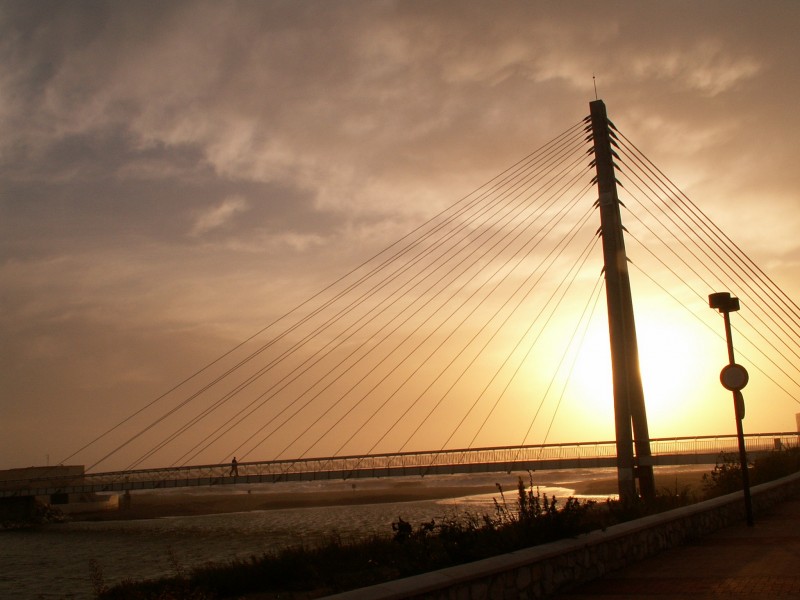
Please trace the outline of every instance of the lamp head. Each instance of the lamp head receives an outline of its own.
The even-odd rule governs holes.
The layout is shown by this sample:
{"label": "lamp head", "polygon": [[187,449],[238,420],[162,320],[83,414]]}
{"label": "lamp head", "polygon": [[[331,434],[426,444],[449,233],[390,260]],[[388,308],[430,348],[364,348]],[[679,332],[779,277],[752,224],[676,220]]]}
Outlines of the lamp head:
{"label": "lamp head", "polygon": [[719,312],[724,313],[734,312],[740,309],[739,299],[731,296],[729,292],[717,292],[709,295],[709,304],[710,308],[719,310]]}

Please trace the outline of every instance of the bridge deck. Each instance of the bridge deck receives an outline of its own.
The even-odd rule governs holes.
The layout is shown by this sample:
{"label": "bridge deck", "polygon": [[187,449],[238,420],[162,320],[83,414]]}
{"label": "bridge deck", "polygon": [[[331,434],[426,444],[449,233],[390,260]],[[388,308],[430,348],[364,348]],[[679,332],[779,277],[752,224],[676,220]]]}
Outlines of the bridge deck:
{"label": "bridge deck", "polygon": [[[616,446],[614,442],[597,442],[515,447],[503,447],[375,455],[318,458],[294,460],[239,463],[237,476],[232,475],[230,465],[211,465],[86,474],[76,477],[40,477],[33,479],[0,482],[0,497],[39,496],[63,494],[124,491],[254,483],[277,483],[281,482],[473,473],[505,472],[555,469],[612,467],[616,465]],[[653,466],[700,464],[715,464],[723,453],[738,453],[737,439],[734,435],[651,439],[652,462]],[[798,433],[761,433],[746,436],[746,446],[750,458],[778,449],[798,446]]]}

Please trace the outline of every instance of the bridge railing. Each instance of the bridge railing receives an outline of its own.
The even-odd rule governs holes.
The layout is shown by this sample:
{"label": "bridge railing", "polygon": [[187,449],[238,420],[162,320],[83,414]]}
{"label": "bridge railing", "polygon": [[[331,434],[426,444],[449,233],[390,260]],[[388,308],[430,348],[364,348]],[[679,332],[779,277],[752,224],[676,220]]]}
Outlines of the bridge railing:
{"label": "bridge railing", "polygon": [[[651,451],[654,456],[667,456],[689,454],[719,457],[723,454],[736,454],[738,460],[738,439],[734,434],[725,436],[704,436],[651,439]],[[791,432],[753,434],[745,436],[746,448],[749,454],[766,452],[797,447],[800,442],[800,433]]]}
{"label": "bridge railing", "polygon": [[[251,482],[264,481],[335,479],[364,476],[423,475],[430,473],[465,472],[472,465],[482,471],[505,471],[566,466],[611,466],[616,456],[616,443],[612,441],[575,443],[410,452],[390,454],[312,458],[241,463],[237,465],[237,476]],[[234,481],[231,464],[212,464],[194,466],[147,469],[119,472],[86,473],[81,477],[38,477],[34,480],[0,481],[0,496],[54,493],[63,489],[69,492],[178,487],[222,484]],[[662,438],[652,439],[650,445],[655,464],[674,464],[689,462],[704,464],[715,461],[721,454],[738,452],[736,435]],[[747,435],[746,446],[750,456],[773,450],[798,446],[798,432],[782,432]],[[695,457],[693,461],[680,461],[680,457]]]}

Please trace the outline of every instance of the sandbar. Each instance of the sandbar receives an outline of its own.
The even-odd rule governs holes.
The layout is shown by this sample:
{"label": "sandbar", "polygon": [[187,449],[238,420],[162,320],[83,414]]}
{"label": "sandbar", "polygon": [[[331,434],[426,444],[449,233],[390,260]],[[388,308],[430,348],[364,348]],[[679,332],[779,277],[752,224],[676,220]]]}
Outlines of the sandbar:
{"label": "sandbar", "polygon": [[[349,489],[282,492],[276,489],[265,493],[263,488],[243,486],[235,491],[206,491],[202,493],[174,490],[167,493],[132,493],[128,502],[122,502],[121,509],[71,515],[72,520],[118,520],[147,519],[174,516],[189,516],[265,510],[403,502],[458,498],[499,492],[496,485],[484,483],[477,485],[462,484],[433,486],[394,481],[381,485],[354,485]],[[590,479],[562,475],[561,479],[553,475],[545,478],[541,485],[558,486],[572,490],[576,496],[608,497],[617,494],[617,482],[614,473]],[[678,494],[687,489],[700,491],[702,476],[713,468],[707,465],[694,468],[657,468],[654,474],[658,491]],[[511,474],[503,478],[504,489],[512,494],[517,475]],[[523,480],[528,481],[525,473]]]}

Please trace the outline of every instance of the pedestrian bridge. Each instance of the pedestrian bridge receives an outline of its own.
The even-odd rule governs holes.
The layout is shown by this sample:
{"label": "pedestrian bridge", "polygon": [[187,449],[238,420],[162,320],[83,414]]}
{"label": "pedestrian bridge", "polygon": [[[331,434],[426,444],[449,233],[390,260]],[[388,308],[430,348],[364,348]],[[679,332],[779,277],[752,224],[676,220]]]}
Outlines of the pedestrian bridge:
{"label": "pedestrian bridge", "polygon": [[[422,477],[431,475],[612,467],[616,466],[616,443],[611,441],[501,447],[316,458],[239,463],[234,474],[230,464],[220,464],[96,473],[89,473],[49,476],[47,470],[37,470],[36,478],[0,481],[0,498],[39,496],[222,485],[410,476]],[[651,439],[652,466],[716,464],[722,454],[738,452],[736,435],[661,438]],[[751,434],[746,436],[746,447],[750,461],[773,450],[797,447],[800,436],[797,432]]]}

